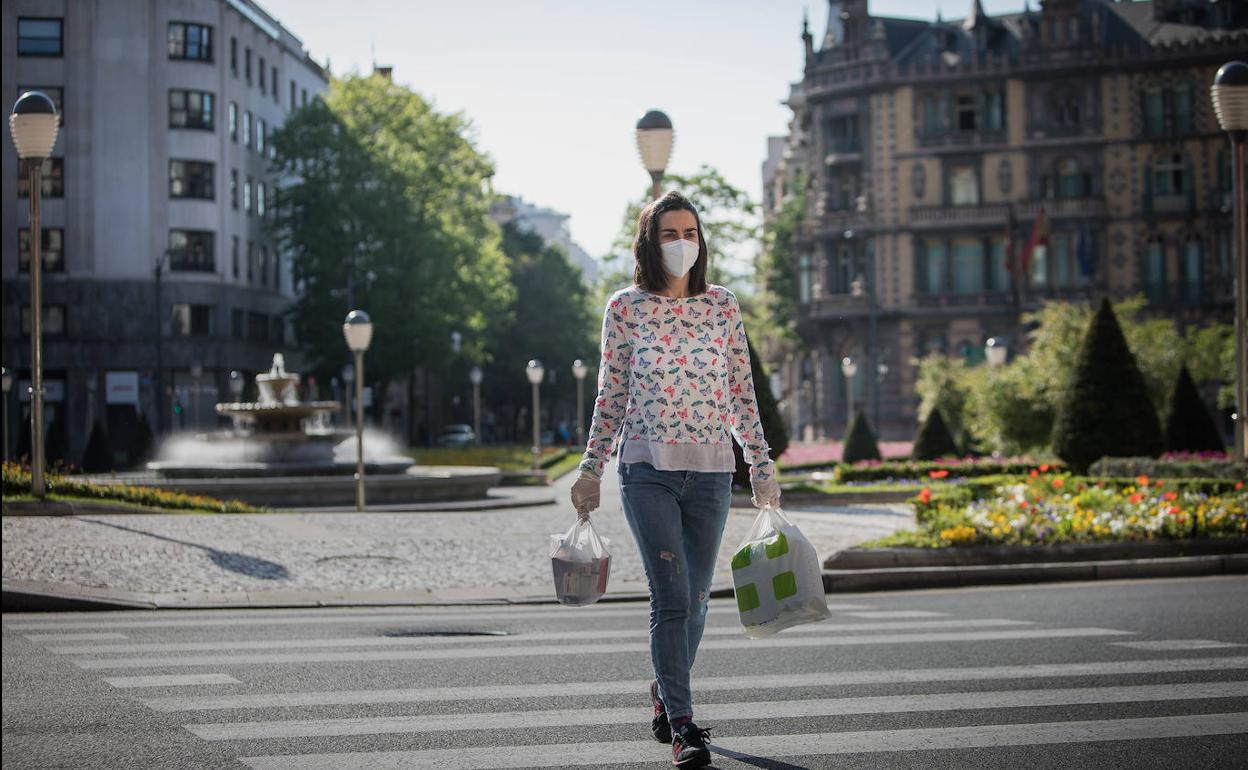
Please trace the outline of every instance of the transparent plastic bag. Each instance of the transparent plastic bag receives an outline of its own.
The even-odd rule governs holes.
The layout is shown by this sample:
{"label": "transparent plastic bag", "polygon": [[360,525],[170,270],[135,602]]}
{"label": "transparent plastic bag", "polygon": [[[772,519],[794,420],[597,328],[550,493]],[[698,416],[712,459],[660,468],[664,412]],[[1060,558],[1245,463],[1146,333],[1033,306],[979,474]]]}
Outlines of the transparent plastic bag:
{"label": "transparent plastic bag", "polygon": [[592,604],[605,594],[609,576],[610,556],[606,549],[608,540],[599,536],[590,521],[578,518],[566,534],[551,534],[552,548],[551,557],[556,596],[561,604],[576,606]]}
{"label": "transparent plastic bag", "polygon": [[792,626],[824,620],[830,617],[823,585],[821,564],[814,547],[780,509],[766,506],[759,513],[751,529],[734,554],[731,564],[739,615],[745,633],[752,638],[764,638]]}

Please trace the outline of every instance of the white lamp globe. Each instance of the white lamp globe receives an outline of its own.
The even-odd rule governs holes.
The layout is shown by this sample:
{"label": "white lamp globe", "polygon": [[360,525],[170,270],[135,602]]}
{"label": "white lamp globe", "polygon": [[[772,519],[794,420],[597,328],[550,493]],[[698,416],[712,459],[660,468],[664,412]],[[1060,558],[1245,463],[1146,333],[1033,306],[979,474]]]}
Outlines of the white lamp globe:
{"label": "white lamp globe", "polygon": [[472,384],[477,385],[481,384],[483,377],[482,370],[477,366],[473,366],[469,373],[469,377]]}
{"label": "white lamp globe", "polygon": [[534,359],[529,361],[526,368],[526,375],[530,383],[534,385],[540,384],[544,376],[544,368],[538,360]]}
{"label": "white lamp globe", "polygon": [[59,121],[55,106],[48,96],[38,91],[27,91],[20,96],[15,103],[9,121],[11,136],[19,157],[23,159],[41,159],[51,156],[59,131]]}
{"label": "white lamp globe", "polygon": [[662,111],[651,109],[636,123],[636,140],[640,156],[646,170],[653,174],[661,173],[666,169],[671,153],[674,141],[674,131],[670,118]]}
{"label": "white lamp globe", "polygon": [[843,375],[848,379],[855,377],[858,369],[857,363],[850,357],[847,356],[842,359],[841,365]]}
{"label": "white lamp globe", "polygon": [[343,333],[348,348],[353,352],[362,352],[367,350],[371,342],[373,331],[373,326],[370,318],[366,312],[361,310],[353,310],[347,316],[343,325]]}
{"label": "white lamp globe", "polygon": [[574,375],[578,380],[585,379],[587,372],[587,367],[581,359],[576,359],[572,365],[572,370]]}
{"label": "white lamp globe", "polygon": [[1241,61],[1233,61],[1222,66],[1216,74],[1211,91],[1212,102],[1221,128],[1227,132],[1248,131],[1248,63]]}

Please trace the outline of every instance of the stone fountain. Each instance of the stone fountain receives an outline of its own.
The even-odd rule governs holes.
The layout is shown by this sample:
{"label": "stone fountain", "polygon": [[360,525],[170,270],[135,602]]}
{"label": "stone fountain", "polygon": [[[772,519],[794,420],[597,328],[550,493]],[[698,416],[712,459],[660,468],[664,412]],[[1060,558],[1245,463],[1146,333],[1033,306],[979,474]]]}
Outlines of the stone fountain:
{"label": "stone fountain", "polygon": [[[355,431],[335,428],[329,418],[342,408],[337,401],[301,401],[298,394],[300,375],[286,371],[283,354],[276,353],[269,371],[256,375],[258,401],[216,403],[216,414],[229,418],[232,426],[223,430],[175,437],[163,445],[160,458],[146,466],[158,476],[158,486],[267,505],[313,506],[346,505],[354,501]],[[413,459],[399,454],[392,439],[372,429],[365,430],[365,473],[370,503],[394,503],[481,498],[502,476],[496,467],[415,467]]]}

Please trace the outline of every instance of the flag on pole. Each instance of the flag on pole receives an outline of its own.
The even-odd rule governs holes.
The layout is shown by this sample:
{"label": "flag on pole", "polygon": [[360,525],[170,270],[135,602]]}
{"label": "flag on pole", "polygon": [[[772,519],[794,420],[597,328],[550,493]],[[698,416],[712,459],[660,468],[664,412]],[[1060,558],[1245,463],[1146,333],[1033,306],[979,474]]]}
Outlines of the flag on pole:
{"label": "flag on pole", "polygon": [[1076,258],[1081,275],[1088,279],[1092,279],[1096,272],[1096,260],[1092,248],[1091,237],[1085,223],[1080,229],[1076,246]]}
{"label": "flag on pole", "polygon": [[1049,224],[1045,210],[1041,208],[1033,225],[1032,231],[1021,256],[1021,270],[1024,275],[1028,274],[1036,249],[1040,246],[1048,246],[1050,235]]}

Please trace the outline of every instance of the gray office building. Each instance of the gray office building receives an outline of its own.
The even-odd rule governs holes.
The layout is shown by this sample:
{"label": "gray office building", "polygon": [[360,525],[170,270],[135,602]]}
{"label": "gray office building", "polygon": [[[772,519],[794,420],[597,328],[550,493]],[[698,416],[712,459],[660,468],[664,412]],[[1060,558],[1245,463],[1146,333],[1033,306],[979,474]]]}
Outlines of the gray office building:
{"label": "gray office building", "polygon": [[[132,440],[139,413],[156,431],[215,426],[212,404],[227,397],[230,370],[251,374],[267,368],[273,353],[293,347],[284,316],[294,293],[289,267],[268,232],[276,205],[277,181],[268,167],[273,156],[272,133],[293,112],[327,89],[328,75],[305,51],[300,40],[254,3],[243,0],[6,0],[3,6],[2,93],[10,105],[25,90],[41,90],[52,98],[63,115],[62,129],[43,176],[43,324],[48,444],[63,447],[66,461],[78,462],[93,422],[105,425],[119,461]],[[16,380],[8,399],[10,452],[28,429],[29,331],[28,187],[10,140],[2,149],[3,361]]]}

